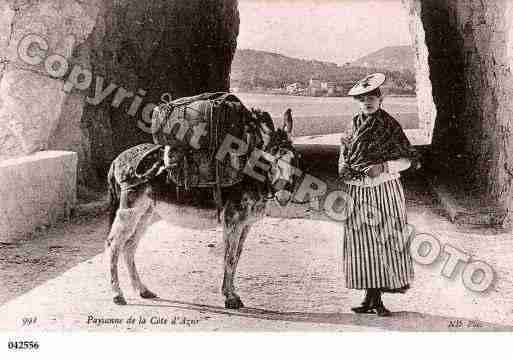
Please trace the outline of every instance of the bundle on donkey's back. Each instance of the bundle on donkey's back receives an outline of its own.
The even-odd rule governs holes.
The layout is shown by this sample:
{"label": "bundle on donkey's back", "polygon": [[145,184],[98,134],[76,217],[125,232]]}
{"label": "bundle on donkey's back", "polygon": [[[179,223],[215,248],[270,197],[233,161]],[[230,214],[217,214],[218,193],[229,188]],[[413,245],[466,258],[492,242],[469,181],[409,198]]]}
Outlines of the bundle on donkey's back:
{"label": "bundle on donkey's back", "polygon": [[217,221],[222,221],[225,246],[224,274],[222,290],[227,308],[239,308],[243,305],[234,288],[233,280],[244,242],[252,225],[263,216],[266,205],[270,200],[277,200],[283,206],[291,199],[294,185],[294,170],[297,166],[298,157],[290,139],[293,123],[290,109],[286,111],[282,128],[276,129],[269,114],[256,110],[248,111],[234,95],[218,93],[181,99],[159,107],[154,116],[152,125],[156,144],[142,144],[126,150],[113,161],[109,173],[109,184],[114,214],[111,229],[107,241],[113,301],[117,304],[127,304],[119,285],[117,265],[119,254],[123,253],[133,287],[144,299],[157,297],[142,283],[134,262],[134,256],[137,245],[146,227],[159,217],[178,226],[201,229],[217,225]]}

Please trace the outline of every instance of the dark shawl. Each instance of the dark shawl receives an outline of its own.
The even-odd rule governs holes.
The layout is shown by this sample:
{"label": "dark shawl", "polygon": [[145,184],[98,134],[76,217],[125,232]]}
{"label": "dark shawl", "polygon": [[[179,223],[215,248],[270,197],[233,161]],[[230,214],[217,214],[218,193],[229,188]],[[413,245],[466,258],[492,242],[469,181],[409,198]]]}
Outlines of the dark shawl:
{"label": "dark shawl", "polygon": [[412,161],[412,165],[415,169],[418,159],[418,154],[412,146],[403,131],[399,123],[390,115],[385,111],[380,109],[373,114],[365,117],[361,113],[353,118],[353,132],[351,136],[347,141],[347,145],[342,147],[341,152],[345,162],[339,174],[342,180],[359,179],[363,177],[370,166],[382,163],[391,160],[396,160],[400,158],[407,158]]}

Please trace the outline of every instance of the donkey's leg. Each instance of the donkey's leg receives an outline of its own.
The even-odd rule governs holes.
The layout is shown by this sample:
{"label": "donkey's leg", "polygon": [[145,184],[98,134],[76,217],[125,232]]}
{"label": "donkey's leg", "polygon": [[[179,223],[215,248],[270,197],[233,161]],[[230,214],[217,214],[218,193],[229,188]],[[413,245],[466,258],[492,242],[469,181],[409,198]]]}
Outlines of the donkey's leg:
{"label": "donkey's leg", "polygon": [[148,226],[153,222],[154,214],[154,207],[151,205],[141,218],[137,227],[134,233],[126,242],[123,251],[125,261],[133,288],[139,293],[142,298],[148,299],[157,297],[157,295],[152,292],[143,284],[141,280],[135,264],[135,253],[141,238]]}
{"label": "donkey's leg", "polygon": [[240,297],[236,294],[234,284],[235,277],[238,265],[238,263],[242,253],[244,244],[250,230],[251,226],[252,225],[247,225],[243,227],[240,239],[239,238],[237,249],[235,256],[235,261],[234,261],[231,284],[231,290],[234,296],[238,298],[239,298],[240,303],[242,307],[243,305],[241,301],[240,302]]}
{"label": "donkey's leg", "polygon": [[119,208],[117,213],[107,240],[107,248],[110,270],[111,287],[113,294],[113,300],[115,304],[123,305],[126,304],[123,294],[119,285],[118,268],[118,262],[121,249],[124,247],[125,243],[135,230],[139,218],[137,209]]}
{"label": "donkey's leg", "polygon": [[123,305],[127,303],[119,286],[118,267],[118,263],[120,251],[124,248],[126,242],[136,231],[139,221],[149,207],[141,205],[128,207],[127,193],[122,193],[120,208],[117,210],[116,215],[107,239],[107,248],[111,280],[111,286],[113,294],[113,300],[115,304]]}
{"label": "donkey's leg", "polygon": [[225,250],[224,273],[222,291],[225,298],[225,307],[231,309],[238,309],[244,306],[239,296],[235,293],[235,288],[233,283],[237,265],[243,248],[243,245],[251,226],[244,226],[240,224],[237,224],[229,229],[225,226],[224,232]]}
{"label": "donkey's leg", "polygon": [[245,240],[246,240],[248,234],[251,227],[250,225],[247,225],[243,227],[240,239],[239,238],[237,249],[236,251],[234,260],[232,277],[231,286],[232,293],[237,297],[239,296],[235,293],[235,289],[233,284],[235,277],[238,264],[243,248]]}
{"label": "donkey's leg", "polygon": [[225,224],[223,232],[224,243],[225,245],[224,268],[224,274],[222,288],[222,292],[225,297],[225,307],[231,309],[239,309],[241,306],[241,302],[239,297],[235,295],[234,291],[233,280],[235,260],[239,241],[242,234],[242,224],[232,224],[230,227]]}

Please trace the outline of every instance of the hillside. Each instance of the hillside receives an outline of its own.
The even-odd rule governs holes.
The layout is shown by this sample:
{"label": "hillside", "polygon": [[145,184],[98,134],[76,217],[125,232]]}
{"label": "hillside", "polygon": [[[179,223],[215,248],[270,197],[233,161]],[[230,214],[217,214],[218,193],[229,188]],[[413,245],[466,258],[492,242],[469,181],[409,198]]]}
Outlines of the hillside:
{"label": "hillside", "polygon": [[415,82],[413,72],[408,70],[400,71],[379,67],[375,68],[351,65],[339,66],[334,63],[311,60],[306,60],[288,57],[280,54],[262,51],[246,49],[238,49],[233,60],[231,75],[231,87],[244,91],[264,91],[272,89],[284,89],[288,84],[298,83],[306,87],[311,78],[335,83],[342,88],[341,93],[345,93],[355,82],[370,73],[379,71],[385,73],[388,79],[387,83],[390,93],[399,94],[414,94]]}
{"label": "hillside", "polygon": [[390,47],[386,47],[363,57],[353,62],[351,65],[355,65],[373,68],[382,68],[394,71],[403,71],[408,70],[414,73],[414,49],[410,46],[394,46]]}

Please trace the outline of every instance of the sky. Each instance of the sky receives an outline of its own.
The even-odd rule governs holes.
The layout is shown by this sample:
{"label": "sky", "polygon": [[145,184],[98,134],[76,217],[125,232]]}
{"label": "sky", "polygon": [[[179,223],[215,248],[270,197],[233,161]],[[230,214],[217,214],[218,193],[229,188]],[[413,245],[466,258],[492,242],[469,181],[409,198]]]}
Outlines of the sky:
{"label": "sky", "polygon": [[412,45],[412,39],[408,28],[407,11],[399,0],[251,0],[239,0],[239,8],[241,24],[238,39],[238,48],[261,50],[280,53],[292,57],[333,62],[341,65],[387,46]]}

